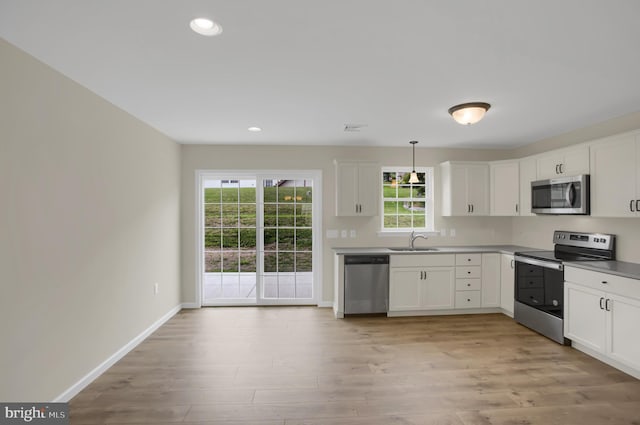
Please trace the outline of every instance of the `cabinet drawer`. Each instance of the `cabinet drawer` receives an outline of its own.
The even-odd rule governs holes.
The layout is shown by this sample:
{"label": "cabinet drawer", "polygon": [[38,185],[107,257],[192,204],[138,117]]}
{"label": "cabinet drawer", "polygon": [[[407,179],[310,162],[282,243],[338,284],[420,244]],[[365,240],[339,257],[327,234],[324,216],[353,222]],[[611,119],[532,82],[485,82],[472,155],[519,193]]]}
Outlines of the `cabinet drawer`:
{"label": "cabinet drawer", "polygon": [[469,267],[456,267],[456,278],[478,278],[478,280],[481,276],[481,268],[479,267],[475,267],[471,266]]}
{"label": "cabinet drawer", "polygon": [[455,256],[452,254],[404,254],[400,255],[390,255],[390,267],[428,267],[451,266],[455,265]]}
{"label": "cabinet drawer", "polygon": [[544,278],[542,277],[535,276],[533,277],[521,277],[518,281],[518,288],[524,289],[529,288],[543,288],[544,284]]}
{"label": "cabinet drawer", "polygon": [[456,290],[459,291],[465,291],[480,290],[481,288],[481,283],[480,279],[457,279],[456,282]]}
{"label": "cabinet drawer", "polygon": [[640,280],[604,273],[583,269],[566,266],[564,274],[565,281],[583,285],[591,288],[632,298],[640,299]]}
{"label": "cabinet drawer", "polygon": [[481,254],[477,253],[473,254],[456,254],[456,266],[481,266]]}
{"label": "cabinet drawer", "polygon": [[480,295],[480,291],[457,291],[456,293],[455,308],[479,308],[481,299]]}

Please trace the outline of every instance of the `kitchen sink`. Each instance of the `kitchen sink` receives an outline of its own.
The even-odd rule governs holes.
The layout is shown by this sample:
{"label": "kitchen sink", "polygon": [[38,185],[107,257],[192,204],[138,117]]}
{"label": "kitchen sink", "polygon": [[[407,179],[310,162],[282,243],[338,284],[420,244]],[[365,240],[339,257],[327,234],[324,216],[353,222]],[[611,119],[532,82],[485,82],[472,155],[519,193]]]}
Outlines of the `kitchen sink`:
{"label": "kitchen sink", "polygon": [[406,247],[396,247],[392,248],[387,248],[392,251],[407,252],[423,252],[434,251],[438,251],[438,249],[436,248],[426,248],[418,247],[414,248]]}

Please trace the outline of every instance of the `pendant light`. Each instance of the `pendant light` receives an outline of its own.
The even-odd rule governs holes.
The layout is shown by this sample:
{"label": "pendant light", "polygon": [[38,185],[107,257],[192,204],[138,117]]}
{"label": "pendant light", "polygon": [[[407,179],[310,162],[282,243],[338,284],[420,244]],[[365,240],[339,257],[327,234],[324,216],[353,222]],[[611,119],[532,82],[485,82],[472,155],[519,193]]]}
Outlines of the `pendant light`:
{"label": "pendant light", "polygon": [[409,183],[419,183],[419,180],[417,174],[415,170],[415,144],[419,143],[417,142],[419,141],[410,141],[409,143],[412,145],[413,149],[413,166],[409,181]]}
{"label": "pendant light", "polygon": [[491,106],[490,104],[482,102],[473,102],[456,105],[448,109],[448,112],[453,118],[457,122],[463,125],[470,125],[476,123],[482,119]]}

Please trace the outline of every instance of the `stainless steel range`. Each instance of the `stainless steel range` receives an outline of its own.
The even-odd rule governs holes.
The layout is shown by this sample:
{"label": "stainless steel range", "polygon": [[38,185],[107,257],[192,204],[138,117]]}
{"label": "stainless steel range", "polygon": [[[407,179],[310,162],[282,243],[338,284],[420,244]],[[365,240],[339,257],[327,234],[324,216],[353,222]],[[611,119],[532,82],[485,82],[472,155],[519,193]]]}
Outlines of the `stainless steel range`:
{"label": "stainless steel range", "polygon": [[515,296],[514,319],[518,322],[561,344],[570,343],[563,335],[564,279],[564,262],[604,260],[615,260],[615,235],[561,231],[555,231],[553,239],[555,245],[553,251],[515,252]]}

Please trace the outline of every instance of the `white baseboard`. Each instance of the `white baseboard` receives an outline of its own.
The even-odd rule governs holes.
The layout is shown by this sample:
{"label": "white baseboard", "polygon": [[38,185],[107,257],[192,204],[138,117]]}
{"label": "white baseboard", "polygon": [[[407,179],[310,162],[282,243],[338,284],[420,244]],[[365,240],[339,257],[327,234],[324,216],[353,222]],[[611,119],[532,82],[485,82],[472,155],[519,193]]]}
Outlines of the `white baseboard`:
{"label": "white baseboard", "polygon": [[178,305],[161,317],[148,328],[138,335],[103,362],[52,401],[53,402],[67,402],[71,399],[103,373],[143,341],[156,330],[176,314],[182,309],[182,305]]}
{"label": "white baseboard", "polygon": [[195,303],[182,303],[182,308],[185,309],[197,309],[202,307],[199,304]]}
{"label": "white baseboard", "polygon": [[331,301],[321,301],[319,302],[318,302],[317,306],[321,308],[333,308],[333,302]]}

